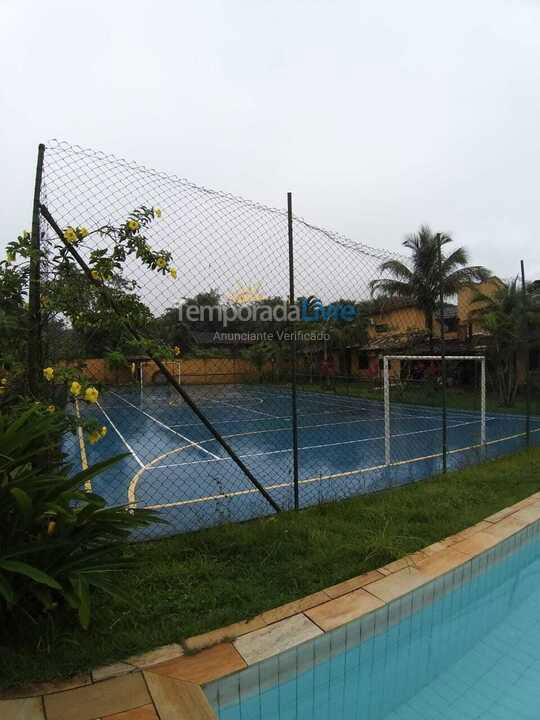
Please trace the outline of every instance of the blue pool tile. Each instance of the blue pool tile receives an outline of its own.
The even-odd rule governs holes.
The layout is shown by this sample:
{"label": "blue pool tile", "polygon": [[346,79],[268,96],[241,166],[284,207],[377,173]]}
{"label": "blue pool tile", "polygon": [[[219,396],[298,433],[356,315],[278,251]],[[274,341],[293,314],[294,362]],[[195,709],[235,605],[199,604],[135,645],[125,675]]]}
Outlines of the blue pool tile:
{"label": "blue pool tile", "polygon": [[[540,544],[537,524],[533,534],[530,529],[525,532],[526,542],[511,538],[494,552],[490,552],[439,580],[354,623],[319,637],[284,655],[281,662],[286,683],[279,680],[279,659],[271,659],[251,668],[240,681],[242,673],[217,683],[212,685],[212,695],[220,720],[414,720],[538,720],[540,713]],[[252,695],[258,679],[260,693]],[[296,661],[296,674],[291,671]]]}

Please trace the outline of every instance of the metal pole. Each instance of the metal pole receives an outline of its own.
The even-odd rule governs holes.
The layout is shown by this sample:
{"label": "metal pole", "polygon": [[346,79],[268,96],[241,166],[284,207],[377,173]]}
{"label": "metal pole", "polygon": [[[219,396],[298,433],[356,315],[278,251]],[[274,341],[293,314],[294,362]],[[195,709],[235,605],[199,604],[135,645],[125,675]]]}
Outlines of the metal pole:
{"label": "metal pole", "polygon": [[[294,506],[295,510],[299,510],[299,469],[298,446],[298,428],[297,405],[296,348],[297,344],[296,339],[296,330],[292,327],[292,339],[291,344],[292,356],[291,371],[292,369],[291,386],[292,410],[292,430],[293,452],[293,475],[294,497]],[[287,196],[288,236],[289,264],[289,304],[292,308],[295,303],[294,272],[293,224],[292,207],[292,193],[288,191]]]}
{"label": "metal pole", "polygon": [[480,442],[482,447],[485,451],[486,445],[486,360],[483,356],[480,361],[481,365],[480,387],[481,397],[481,433]]}
{"label": "metal pole", "polygon": [[442,268],[442,254],[441,250],[442,238],[440,233],[437,234],[438,242],[438,264],[439,286],[439,313],[440,329],[441,359],[442,400],[442,451],[443,473],[447,473],[447,377],[446,356],[444,318],[444,298]]}
{"label": "metal pole", "polygon": [[383,372],[384,394],[384,431],[385,465],[389,465],[391,462],[391,450],[390,443],[391,439],[390,430],[390,404],[389,381],[389,361],[386,355],[383,359]]}
{"label": "metal pole", "polygon": [[[185,389],[181,386],[162,360],[148,349],[148,355],[154,362],[167,380],[181,396],[186,403],[198,418],[260,493],[266,499],[276,512],[280,512],[281,508],[254,476],[237,454],[199,408]],[[73,245],[66,242],[60,228],[45,206],[40,204],[40,211],[59,238],[84,272],[89,282],[97,288],[109,306],[116,314],[124,326],[137,341],[141,342],[143,338],[136,328],[123,316],[107,288],[98,280],[93,278],[89,267]]]}
{"label": "metal pole", "polygon": [[523,309],[523,342],[522,347],[524,351],[525,372],[526,380],[526,443],[528,448],[530,445],[530,422],[531,416],[530,379],[530,369],[528,325],[527,309],[528,311],[527,292],[524,265],[524,261],[521,259],[521,275],[522,287]]}
{"label": "metal pole", "polygon": [[30,260],[28,309],[29,315],[29,329],[27,349],[29,391],[34,395],[38,394],[41,381],[41,373],[43,361],[42,351],[41,302],[40,298],[41,290],[41,255],[40,220],[40,200],[42,181],[45,146],[41,143],[38,147],[38,153],[34,191],[31,236],[31,251]]}

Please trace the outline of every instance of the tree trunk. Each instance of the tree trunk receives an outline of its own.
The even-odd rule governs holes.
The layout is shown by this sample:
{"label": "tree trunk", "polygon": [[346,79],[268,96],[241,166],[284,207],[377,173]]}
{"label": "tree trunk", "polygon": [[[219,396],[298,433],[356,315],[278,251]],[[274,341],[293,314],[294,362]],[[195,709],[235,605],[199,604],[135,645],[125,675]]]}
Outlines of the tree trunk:
{"label": "tree trunk", "polygon": [[434,342],[433,333],[433,313],[430,309],[430,311],[425,311],[425,322],[426,328],[428,332],[429,342],[429,347],[430,353],[433,353],[433,340]]}

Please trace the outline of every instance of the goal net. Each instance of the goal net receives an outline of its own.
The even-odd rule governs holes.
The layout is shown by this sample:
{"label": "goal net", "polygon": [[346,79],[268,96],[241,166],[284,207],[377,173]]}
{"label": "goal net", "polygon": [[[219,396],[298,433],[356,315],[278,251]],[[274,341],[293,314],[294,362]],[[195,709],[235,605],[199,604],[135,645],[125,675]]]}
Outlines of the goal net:
{"label": "goal net", "polygon": [[456,356],[428,355],[384,355],[383,360],[384,418],[384,465],[410,462],[419,459],[443,457],[446,464],[446,455],[486,447],[486,369],[485,356],[469,355]]}

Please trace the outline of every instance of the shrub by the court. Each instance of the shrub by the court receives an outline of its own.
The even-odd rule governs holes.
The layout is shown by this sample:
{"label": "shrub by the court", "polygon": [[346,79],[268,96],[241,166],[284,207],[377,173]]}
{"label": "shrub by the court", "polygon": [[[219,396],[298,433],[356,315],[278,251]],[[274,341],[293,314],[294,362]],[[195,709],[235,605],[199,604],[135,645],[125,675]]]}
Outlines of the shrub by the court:
{"label": "shrub by the court", "polygon": [[[101,496],[83,491],[84,484],[124,456],[110,459],[71,477],[61,455],[49,452],[57,448],[58,438],[67,431],[68,420],[62,412],[50,412],[37,402],[20,406],[20,411],[0,416],[0,619],[5,629],[13,628],[13,623],[30,623],[36,628],[46,626],[65,607],[77,612],[80,625],[87,628],[91,620],[91,595],[96,589],[118,597],[120,588],[115,589],[115,578],[120,573],[133,568],[135,556],[128,558],[125,553],[125,540],[133,529],[151,524],[159,518],[148,510],[127,511],[121,508],[107,507]],[[62,616],[63,622],[70,621],[70,617]]]}

